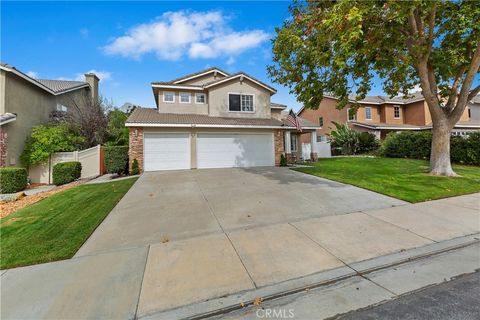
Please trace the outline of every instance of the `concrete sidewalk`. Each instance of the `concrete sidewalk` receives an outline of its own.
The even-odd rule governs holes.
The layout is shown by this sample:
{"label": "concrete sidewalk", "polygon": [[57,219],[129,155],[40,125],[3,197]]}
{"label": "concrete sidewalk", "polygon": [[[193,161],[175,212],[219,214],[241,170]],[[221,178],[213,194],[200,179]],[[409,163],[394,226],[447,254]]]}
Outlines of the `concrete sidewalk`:
{"label": "concrete sidewalk", "polygon": [[[1,278],[1,319],[26,318],[185,318],[200,314],[209,314],[217,310],[239,305],[258,296],[280,296],[316,283],[328,282],[355,275],[444,250],[477,242],[480,229],[480,193],[411,205],[300,220],[264,226],[248,227],[133,248],[123,248],[105,253],[93,253],[63,261],[2,271]],[[386,285],[396,279],[386,276],[379,280]],[[408,290],[395,282],[398,292]],[[472,258],[480,267],[478,256]]]}

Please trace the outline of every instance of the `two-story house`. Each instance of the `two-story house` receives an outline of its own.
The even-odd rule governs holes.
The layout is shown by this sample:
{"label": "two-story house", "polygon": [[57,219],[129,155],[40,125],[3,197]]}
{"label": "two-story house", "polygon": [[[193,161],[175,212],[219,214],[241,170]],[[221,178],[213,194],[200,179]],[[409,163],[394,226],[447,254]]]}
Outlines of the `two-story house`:
{"label": "two-story house", "polygon": [[85,96],[98,100],[98,86],[99,78],[94,74],[85,74],[85,81],[74,81],[35,79],[7,64],[0,64],[0,167],[21,165],[19,157],[23,150],[25,141],[29,135],[33,126],[47,122],[52,111],[67,112],[72,105],[85,101]]}
{"label": "two-story house", "polygon": [[[337,99],[334,97],[326,95],[320,104],[319,108],[315,110],[304,108],[301,109],[298,114],[309,121],[318,124],[321,128],[317,129],[318,141],[325,141],[330,133],[335,128],[332,122],[343,123],[349,123],[350,127],[357,131],[366,131],[374,134],[381,139],[385,138],[388,133],[400,131],[409,131],[431,130],[432,126],[432,121],[428,107],[422,94],[417,92],[407,98],[399,97],[390,98],[386,96],[368,96],[358,102],[357,109],[348,104],[343,110],[336,109]],[[452,134],[464,135],[471,131],[480,129],[480,121],[471,117],[477,114],[472,114],[473,102],[471,102],[465,110],[459,122],[456,124]]]}
{"label": "two-story house", "polygon": [[285,105],[271,103],[271,96],[277,92],[274,88],[243,72],[230,74],[218,68],[211,68],[206,70],[167,82],[153,82],[152,86],[157,108],[136,108],[125,123],[130,132],[129,147],[130,166],[135,158],[141,170],[147,171],[203,168],[246,167],[279,165],[282,152],[290,159],[301,156],[301,136],[307,136],[312,145],[312,158],[316,158],[316,130],[318,126],[300,118],[303,132],[299,132],[286,120]]}

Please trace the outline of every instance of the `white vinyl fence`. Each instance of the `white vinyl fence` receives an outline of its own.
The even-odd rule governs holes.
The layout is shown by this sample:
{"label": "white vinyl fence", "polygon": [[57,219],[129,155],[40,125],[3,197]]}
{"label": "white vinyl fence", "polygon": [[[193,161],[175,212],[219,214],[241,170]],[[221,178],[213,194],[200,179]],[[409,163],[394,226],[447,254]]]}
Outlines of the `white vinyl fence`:
{"label": "white vinyl fence", "polygon": [[102,156],[103,154],[102,147],[99,145],[94,147],[80,151],[66,152],[61,152],[52,154],[46,163],[29,168],[29,176],[32,183],[40,183],[51,184],[53,180],[52,174],[54,165],[61,162],[78,161],[82,164],[81,178],[86,178],[98,176],[102,174],[103,161]]}
{"label": "white vinyl fence", "polygon": [[[320,158],[326,158],[331,157],[331,147],[329,142],[317,142],[317,156]],[[302,143],[302,157],[305,159],[310,159],[311,150],[311,146],[310,143]]]}

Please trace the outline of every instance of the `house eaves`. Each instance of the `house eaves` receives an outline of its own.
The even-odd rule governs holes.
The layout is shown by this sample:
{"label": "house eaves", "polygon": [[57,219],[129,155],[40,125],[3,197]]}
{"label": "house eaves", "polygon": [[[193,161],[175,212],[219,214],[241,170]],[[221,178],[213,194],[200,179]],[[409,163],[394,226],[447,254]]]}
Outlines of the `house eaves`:
{"label": "house eaves", "polygon": [[175,79],[171,81],[170,82],[174,84],[179,84],[186,81],[190,80],[207,75],[216,72],[226,77],[230,75],[226,72],[216,67],[211,67],[213,68],[208,69],[195,73],[179,78]]}
{"label": "house eaves", "polygon": [[208,84],[204,85],[204,88],[210,88],[229,81],[239,78],[244,78],[266,89],[272,93],[272,94],[276,94],[277,90],[258,80],[250,76],[243,72],[239,72],[237,73],[229,76],[216,81],[212,82]]}
{"label": "house eaves", "polygon": [[83,88],[90,87],[89,83],[83,83],[72,81],[70,82],[75,82],[75,86],[59,90],[54,90],[49,86],[42,82],[48,81],[53,82],[62,82],[64,83],[68,81],[56,80],[37,80],[27,75],[13,67],[9,66],[5,64],[0,65],[0,69],[5,71],[10,72],[38,87],[47,92],[55,96],[63,94]]}

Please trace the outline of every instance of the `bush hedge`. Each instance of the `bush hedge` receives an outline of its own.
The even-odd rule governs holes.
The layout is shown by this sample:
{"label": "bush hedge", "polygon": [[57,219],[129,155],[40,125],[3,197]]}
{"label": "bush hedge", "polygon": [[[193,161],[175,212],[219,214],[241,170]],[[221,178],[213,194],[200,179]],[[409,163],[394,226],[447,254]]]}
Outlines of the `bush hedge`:
{"label": "bush hedge", "polygon": [[104,156],[107,172],[110,173],[124,174],[128,173],[128,146],[104,146]]}
{"label": "bush hedge", "polygon": [[377,150],[380,146],[380,142],[376,137],[374,134],[367,132],[360,132],[358,135],[358,140],[357,153],[359,154],[370,153]]}
{"label": "bush hedge", "polygon": [[80,178],[81,174],[82,167],[80,162],[76,161],[66,162],[58,163],[53,166],[53,170],[52,174],[53,178],[53,184],[57,185],[62,185],[76,180]]}
{"label": "bush hedge", "polygon": [[26,168],[20,168],[10,167],[8,168],[0,168],[0,193],[13,193],[21,191],[25,189],[27,185],[28,181],[27,180],[28,176]]}
{"label": "bush hedge", "polygon": [[[403,158],[424,159],[429,159],[431,150],[432,135],[431,132],[406,132],[390,133],[383,142],[380,152],[382,156],[389,157]],[[466,138],[455,136],[451,136],[451,148],[450,153],[452,162],[457,163],[473,165],[480,165],[480,132],[473,132]]]}

